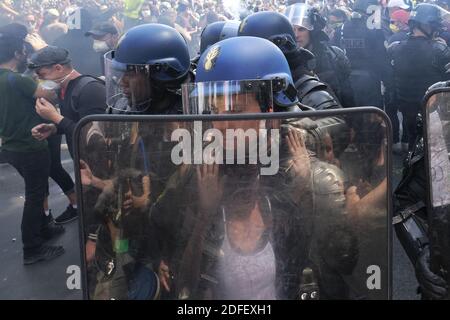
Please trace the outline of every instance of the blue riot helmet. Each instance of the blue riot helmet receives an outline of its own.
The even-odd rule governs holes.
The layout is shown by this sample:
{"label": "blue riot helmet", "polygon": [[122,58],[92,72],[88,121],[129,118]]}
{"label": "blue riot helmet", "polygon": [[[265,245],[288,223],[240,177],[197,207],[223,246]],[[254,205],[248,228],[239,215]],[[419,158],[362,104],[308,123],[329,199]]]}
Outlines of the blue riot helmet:
{"label": "blue riot helmet", "polygon": [[107,103],[110,108],[128,112],[146,112],[151,106],[151,102],[158,98],[163,97],[166,91],[179,89],[181,84],[188,75],[190,67],[190,57],[186,42],[179,32],[168,26],[160,24],[145,24],[129,29],[121,38],[115,51],[111,51],[105,55],[105,70],[107,90]]}
{"label": "blue riot helmet", "polygon": [[246,113],[268,112],[276,108],[286,108],[297,104],[297,92],[294,86],[289,66],[284,55],[278,47],[268,40],[254,37],[236,37],[221,41],[208,48],[200,57],[197,69],[196,83],[182,85],[184,112],[188,114]]}
{"label": "blue riot helmet", "polygon": [[219,21],[210,24],[206,26],[202,32],[200,42],[200,54],[204,52],[208,47],[222,40],[237,36],[238,30],[240,23],[239,21]]}
{"label": "blue riot helmet", "polygon": [[424,33],[431,38],[433,34],[441,30],[444,24],[448,25],[450,22],[450,13],[437,5],[425,3],[422,3],[413,8],[408,23],[411,29],[416,27]]}
{"label": "blue riot helmet", "polygon": [[285,55],[296,50],[296,39],[294,31],[290,21],[289,21],[287,17],[280,13],[269,11],[261,11],[247,16],[241,23],[239,29],[238,36],[249,36],[263,38],[271,41],[277,45]]}

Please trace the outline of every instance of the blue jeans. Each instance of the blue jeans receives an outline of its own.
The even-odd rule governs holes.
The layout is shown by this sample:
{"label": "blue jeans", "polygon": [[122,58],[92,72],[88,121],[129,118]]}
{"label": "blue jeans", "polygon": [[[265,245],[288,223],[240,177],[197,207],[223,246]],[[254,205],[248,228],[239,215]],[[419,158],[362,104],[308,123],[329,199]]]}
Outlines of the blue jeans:
{"label": "blue jeans", "polygon": [[129,281],[128,288],[128,298],[131,300],[149,300],[154,299],[156,293],[158,288],[158,279],[155,273],[151,270],[141,264],[137,264],[132,277]]}

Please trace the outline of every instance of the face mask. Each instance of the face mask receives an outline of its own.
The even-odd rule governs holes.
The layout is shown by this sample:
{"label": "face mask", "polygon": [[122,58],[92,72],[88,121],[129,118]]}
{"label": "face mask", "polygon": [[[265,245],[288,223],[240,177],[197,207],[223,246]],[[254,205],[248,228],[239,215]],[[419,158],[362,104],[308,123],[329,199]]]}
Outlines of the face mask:
{"label": "face mask", "polygon": [[64,77],[60,79],[52,80],[43,80],[40,84],[41,87],[42,89],[51,91],[53,90],[57,90],[61,88],[61,84],[75,71],[73,69],[69,74]]}
{"label": "face mask", "polygon": [[151,11],[149,10],[146,10],[142,11],[142,16],[145,17],[150,17],[151,15]]}
{"label": "face mask", "polygon": [[108,45],[105,41],[94,40],[93,47],[94,51],[101,53],[109,51],[110,49]]}
{"label": "face mask", "polygon": [[40,85],[42,89],[50,91],[54,90],[58,90],[61,86],[61,84],[56,82],[52,80],[42,80],[44,81],[40,82]]}
{"label": "face mask", "polygon": [[391,31],[395,33],[399,32],[401,30],[397,27],[398,26],[394,24],[390,24],[389,26]]}

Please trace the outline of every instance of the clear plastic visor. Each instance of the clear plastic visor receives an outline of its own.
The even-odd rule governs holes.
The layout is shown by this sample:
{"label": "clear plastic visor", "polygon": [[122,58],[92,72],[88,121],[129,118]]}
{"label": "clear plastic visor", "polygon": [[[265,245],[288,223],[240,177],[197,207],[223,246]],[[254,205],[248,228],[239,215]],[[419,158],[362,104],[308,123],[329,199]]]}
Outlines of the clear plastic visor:
{"label": "clear plastic visor", "polygon": [[152,95],[151,76],[152,70],[150,65],[128,65],[115,61],[112,56],[112,51],[105,55],[105,71],[106,83],[107,105],[112,109],[123,112],[128,112],[143,113],[150,107]]}
{"label": "clear plastic visor", "polygon": [[305,28],[310,31],[314,29],[312,22],[309,17],[309,11],[310,7],[307,4],[303,3],[297,3],[287,7],[284,13],[284,15],[288,18],[292,25],[293,25]]}
{"label": "clear plastic visor", "polygon": [[186,84],[182,86],[183,108],[185,114],[224,114],[269,112],[273,107],[273,100],[272,81],[268,80],[243,80],[239,81],[206,82]]}

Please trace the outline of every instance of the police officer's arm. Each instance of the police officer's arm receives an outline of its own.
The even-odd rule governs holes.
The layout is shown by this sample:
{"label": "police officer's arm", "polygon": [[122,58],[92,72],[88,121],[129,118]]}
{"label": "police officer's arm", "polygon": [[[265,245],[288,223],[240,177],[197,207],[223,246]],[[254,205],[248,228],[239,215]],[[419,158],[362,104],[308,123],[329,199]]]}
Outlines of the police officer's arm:
{"label": "police officer's arm", "polygon": [[378,71],[379,76],[387,90],[391,93],[391,89],[393,86],[393,77],[392,64],[391,66],[390,61],[385,44],[385,38],[383,33],[381,30],[377,30],[374,34],[373,41],[372,53],[373,58],[371,62],[375,64],[374,70]]}
{"label": "police officer's arm", "polygon": [[438,67],[440,68],[444,75],[442,80],[450,80],[450,48],[444,43],[437,41],[433,43],[433,47],[437,54]]}
{"label": "police officer's arm", "polygon": [[350,82],[351,64],[348,58],[343,50],[337,47],[333,46],[332,49],[336,54],[337,74],[339,78],[342,91],[341,96],[342,101],[339,102],[345,107],[355,107],[354,92]]}
{"label": "police officer's arm", "polygon": [[404,171],[402,179],[393,194],[394,202],[394,211],[393,224],[397,237],[409,258],[415,268],[416,277],[421,288],[422,293],[429,298],[439,299],[443,297],[447,292],[445,280],[433,273],[430,269],[430,263],[429,240],[427,232],[428,226],[426,223],[426,217],[427,213],[426,208],[426,179],[423,139],[420,139],[416,145]]}
{"label": "police officer's arm", "polygon": [[387,48],[387,53],[390,71],[391,82],[389,86],[387,87],[386,88],[386,97],[387,97],[386,101],[386,105],[389,106],[396,106],[397,104],[397,99],[396,92],[394,84],[394,77],[393,62],[396,51],[399,47],[400,43],[400,41],[395,41],[390,44]]}
{"label": "police officer's arm", "polygon": [[382,182],[365,196],[361,199],[357,194],[357,188],[353,186],[349,188],[346,192],[347,200],[346,205],[348,212],[352,214],[357,215],[363,214],[367,212],[370,212],[369,208],[382,208],[386,197],[387,183],[386,177]]}

